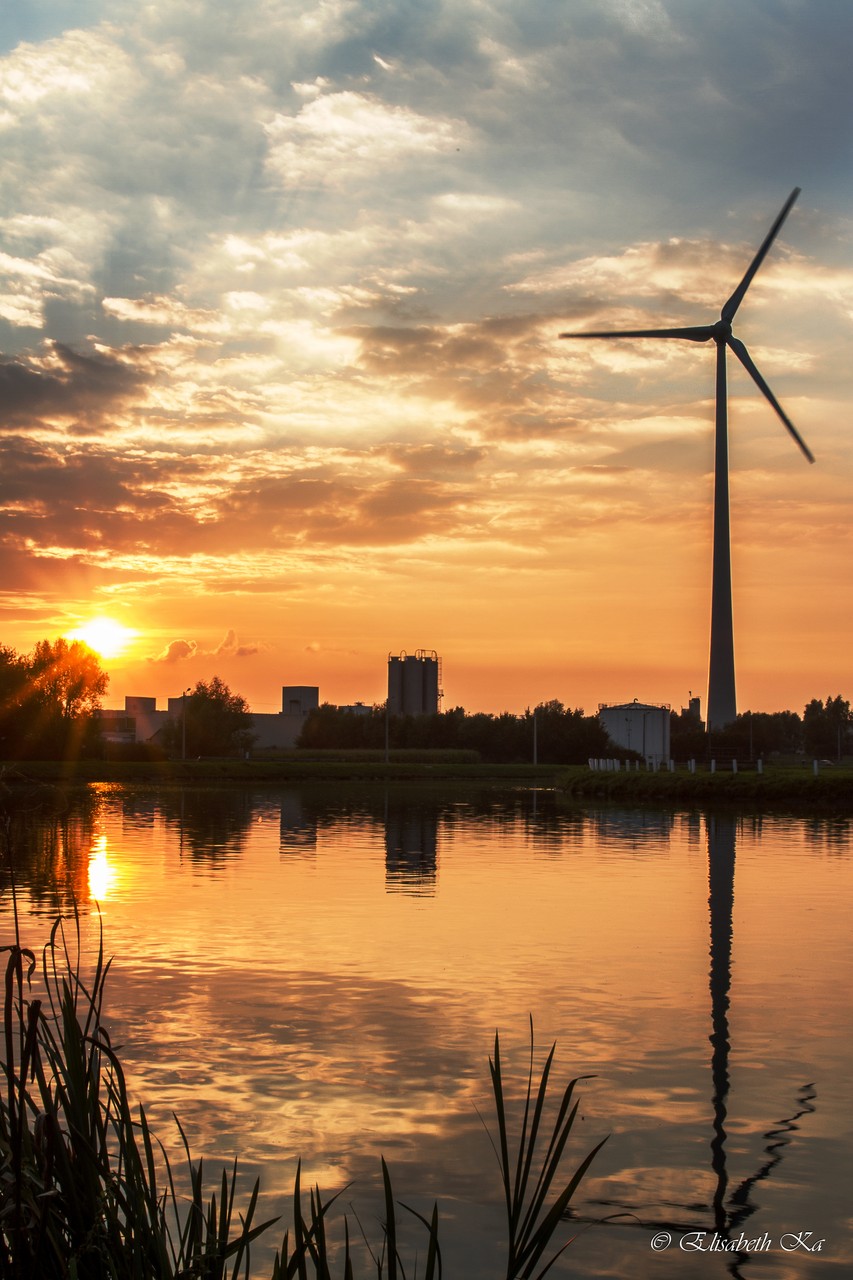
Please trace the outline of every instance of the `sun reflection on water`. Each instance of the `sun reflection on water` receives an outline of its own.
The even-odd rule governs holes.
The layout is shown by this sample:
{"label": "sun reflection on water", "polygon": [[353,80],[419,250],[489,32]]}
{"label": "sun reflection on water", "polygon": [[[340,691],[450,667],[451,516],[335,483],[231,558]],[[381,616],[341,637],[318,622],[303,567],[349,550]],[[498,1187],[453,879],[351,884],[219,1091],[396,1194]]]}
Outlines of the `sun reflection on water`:
{"label": "sun reflection on water", "polygon": [[116,885],[117,877],[116,869],[110,862],[108,858],[108,841],[106,835],[101,835],[95,838],[90,854],[88,866],[88,883],[90,897],[97,901],[103,901],[109,898]]}

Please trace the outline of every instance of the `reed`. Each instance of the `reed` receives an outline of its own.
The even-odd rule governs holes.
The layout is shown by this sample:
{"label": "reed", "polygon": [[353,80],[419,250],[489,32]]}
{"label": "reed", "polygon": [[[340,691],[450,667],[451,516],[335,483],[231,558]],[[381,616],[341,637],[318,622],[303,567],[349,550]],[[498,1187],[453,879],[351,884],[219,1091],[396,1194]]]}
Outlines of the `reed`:
{"label": "reed", "polygon": [[[79,917],[57,917],[41,956],[39,997],[30,986],[38,964],[34,951],[21,945],[13,884],[15,940],[9,947],[5,974],[0,1091],[0,1280],[234,1280],[251,1275],[251,1244],[278,1219],[255,1222],[260,1183],[256,1181],[243,1207],[237,1208],[237,1161],[208,1184],[202,1159],[195,1161],[176,1116],[187,1165],[177,1171],[150,1128],[143,1108],[132,1109],[122,1065],[101,1018],[110,962],[105,959],[101,928],[92,975],[84,980]],[[601,1144],[588,1154],[563,1186],[560,1182],[561,1163],[577,1111],[574,1079],[563,1092],[541,1157],[543,1118],[554,1052],[552,1047],[534,1092],[532,1019],[527,1089],[517,1147],[511,1141],[509,1107],[497,1033],[490,1068],[497,1122],[497,1151],[508,1219],[507,1280],[540,1280],[570,1241],[537,1271],[579,1183]],[[304,1198],[298,1165],[293,1198],[293,1226],[285,1234],[273,1264],[271,1280],[355,1280],[356,1257],[347,1216],[343,1218],[343,1244],[333,1242],[329,1233],[329,1212],[341,1193],[324,1200],[317,1186]],[[396,1200],[388,1167],[381,1159],[384,1211],[379,1244],[371,1246],[356,1216],[355,1221],[370,1259],[369,1268],[380,1280],[441,1280],[438,1203],[428,1218]],[[404,1260],[400,1239],[400,1210],[420,1221],[426,1233],[422,1256]]]}
{"label": "reed", "polygon": [[180,1124],[187,1160],[188,1196],[179,1195],[175,1173],[165,1151],[153,1137],[143,1109],[132,1111],[123,1070],[101,1017],[108,968],[100,932],[94,971],[89,983],[81,975],[79,918],[75,915],[70,935],[65,918],[57,918],[42,954],[42,998],[30,997],[28,988],[37,964],[33,951],[21,945],[16,921],[16,940],[8,950],[4,992],[3,1083],[0,1114],[0,1276],[16,1280],[90,1280],[145,1280],[149,1277],[236,1280],[252,1243],[272,1222],[254,1223],[259,1187],[256,1182],[243,1213],[235,1214],[236,1167],[221,1174],[211,1191],[206,1191],[203,1162],[193,1162]]}
{"label": "reed", "polygon": [[556,1185],[561,1163],[577,1115],[578,1101],[572,1102],[575,1088],[582,1076],[571,1080],[562,1093],[544,1153],[539,1160],[541,1130],[556,1044],[551,1045],[534,1097],[534,1033],[532,1016],[530,1022],[530,1054],[526,1093],[519,1135],[515,1145],[510,1142],[507,1104],[501,1060],[499,1035],[495,1036],[494,1057],[489,1063],[498,1127],[498,1144],[489,1137],[498,1159],[504,1192],[508,1229],[507,1280],[541,1280],[572,1241],[572,1237],[562,1245],[541,1270],[537,1270],[580,1182],[606,1138],[588,1153],[569,1180],[549,1203],[549,1196]]}

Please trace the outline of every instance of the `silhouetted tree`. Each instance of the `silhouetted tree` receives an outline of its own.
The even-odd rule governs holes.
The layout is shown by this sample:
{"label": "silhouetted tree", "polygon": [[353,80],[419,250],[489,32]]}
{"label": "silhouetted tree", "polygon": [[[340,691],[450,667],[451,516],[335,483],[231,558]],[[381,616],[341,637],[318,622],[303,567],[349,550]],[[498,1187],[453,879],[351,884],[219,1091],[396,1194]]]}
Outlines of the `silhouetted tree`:
{"label": "silhouetted tree", "polygon": [[824,704],[820,699],[813,699],[805,706],[803,718],[803,728],[805,747],[808,754],[820,757],[841,757],[845,750],[853,721],[849,701],[842,698],[840,694],[834,698],[829,696]]}
{"label": "silhouetted tree", "polygon": [[223,756],[247,749],[254,739],[251,729],[252,716],[245,698],[233,692],[220,677],[215,676],[208,682],[199,680],[191,693],[187,696],[180,715],[167,723],[160,735],[162,743],[175,754],[181,754],[185,743],[187,756]]}
{"label": "silhouetted tree", "polygon": [[109,680],[96,654],[84,644],[61,637],[53,641],[40,640],[30,655],[21,658],[11,648],[0,649],[0,736],[0,749],[6,758],[60,758],[93,752],[99,748],[100,732],[97,713]]}
{"label": "silhouetted tree", "polygon": [[747,711],[738,715],[736,721],[722,730],[715,731],[708,736],[706,751],[711,756],[729,755],[742,760],[765,758],[774,754],[788,755],[801,753],[803,749],[803,724],[798,714],[790,711],[768,713]]}
{"label": "silhouetted tree", "polygon": [[671,712],[670,725],[670,754],[674,760],[704,759],[707,749],[707,737],[704,726],[698,714],[693,711],[686,710],[679,713]]}
{"label": "silhouetted tree", "polygon": [[297,742],[298,747],[317,750],[330,749],[354,749],[379,748],[384,744],[385,724],[384,709],[375,708],[363,713],[340,710],[334,705],[324,703],[307,715]]}
{"label": "silhouetted tree", "polygon": [[[481,713],[467,715],[460,706],[443,713],[419,716],[392,716],[388,722],[388,738],[391,749],[460,749],[476,751],[484,761],[492,763],[530,762],[533,757],[533,712],[520,717],[507,712],[496,715]],[[571,711],[554,701],[536,708],[538,757],[542,763],[580,763],[592,755],[602,754],[607,736],[596,716],[586,717],[582,710]],[[370,712],[357,714],[325,704],[307,716],[297,744],[301,749],[376,749],[384,746],[386,729],[385,708],[375,707]]]}
{"label": "silhouetted tree", "polygon": [[4,758],[18,756],[24,736],[28,673],[25,659],[17,654],[15,650],[6,646],[0,646],[0,754]]}

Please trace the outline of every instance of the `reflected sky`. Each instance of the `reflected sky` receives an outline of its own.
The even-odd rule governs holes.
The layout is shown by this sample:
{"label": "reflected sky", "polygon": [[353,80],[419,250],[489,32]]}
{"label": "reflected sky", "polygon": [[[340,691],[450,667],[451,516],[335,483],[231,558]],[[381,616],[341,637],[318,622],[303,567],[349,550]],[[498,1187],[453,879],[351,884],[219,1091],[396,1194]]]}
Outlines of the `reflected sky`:
{"label": "reflected sky", "polygon": [[[611,1135],[575,1205],[585,1221],[626,1205],[646,1224],[679,1222],[697,1229],[738,1211],[732,1196],[748,1197],[750,1234],[810,1229],[828,1238],[821,1258],[751,1258],[743,1274],[760,1278],[844,1274],[851,1265],[844,1187],[851,1184],[850,890],[853,885],[852,829],[846,820],[708,818],[700,814],[566,809],[547,791],[440,795],[393,791],[133,792],[94,788],[82,808],[29,824],[18,849],[17,874],[30,944],[46,938],[50,913],[74,894],[87,912],[98,898],[112,963],[107,1010],[114,1042],[121,1044],[134,1090],[169,1146],[178,1112],[198,1153],[224,1158],[240,1153],[248,1175],[261,1172],[267,1207],[281,1207],[301,1155],[307,1176],[332,1192],[353,1179],[359,1208],[376,1194],[379,1152],[389,1159],[401,1197],[426,1208],[437,1195],[459,1274],[491,1276],[501,1228],[497,1171],[476,1110],[491,1112],[486,1062],[497,1027],[521,1087],[530,1012],[543,1050],[556,1038],[559,1076],[594,1074],[583,1086],[576,1161],[606,1133]],[[726,1276],[728,1260],[708,1254],[679,1260],[650,1252],[650,1232],[612,1223],[585,1231],[559,1275]],[[468,1213],[477,1220],[481,1273],[472,1263]],[[709,844],[724,852],[717,879],[709,879]]]}

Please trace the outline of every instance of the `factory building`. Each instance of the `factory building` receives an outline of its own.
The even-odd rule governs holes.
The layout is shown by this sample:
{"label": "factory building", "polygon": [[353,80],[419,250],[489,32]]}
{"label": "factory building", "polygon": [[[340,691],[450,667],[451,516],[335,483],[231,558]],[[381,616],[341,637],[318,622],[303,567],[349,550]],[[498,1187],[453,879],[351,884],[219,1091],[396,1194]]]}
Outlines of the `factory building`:
{"label": "factory building", "polygon": [[[124,709],[102,709],[98,712],[105,741],[118,744],[130,744],[156,741],[159,733],[169,720],[180,722],[185,705],[183,696],[167,698],[167,710],[157,710],[155,697],[126,696]],[[261,749],[288,749],[294,747],[308,715],[319,706],[319,686],[283,686],[282,691],[282,711],[278,713],[251,713],[249,732],[253,735],[255,747]]]}
{"label": "factory building", "polygon": [[299,716],[304,718],[313,710],[319,709],[319,686],[283,686],[282,691],[282,714],[288,716]]}
{"label": "factory building", "polygon": [[599,719],[614,745],[637,753],[653,765],[669,762],[670,754],[670,741],[671,709],[668,704],[645,704],[634,698],[634,702],[619,704],[600,704],[598,711]]}
{"label": "factory building", "polygon": [[441,662],[435,650],[418,649],[414,655],[408,655],[405,651],[398,655],[388,655],[388,710],[391,715],[432,715],[438,713],[442,692],[440,687],[441,679]]}

